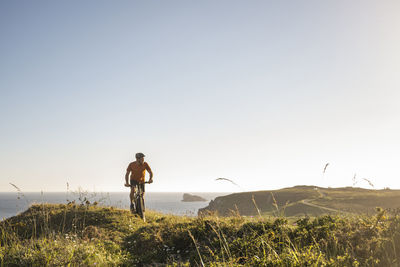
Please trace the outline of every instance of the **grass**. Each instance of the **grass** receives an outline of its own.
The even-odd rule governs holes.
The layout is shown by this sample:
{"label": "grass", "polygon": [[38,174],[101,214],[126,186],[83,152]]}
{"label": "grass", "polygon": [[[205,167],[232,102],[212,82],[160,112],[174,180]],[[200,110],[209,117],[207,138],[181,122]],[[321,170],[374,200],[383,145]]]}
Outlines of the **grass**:
{"label": "grass", "polygon": [[238,214],[228,217],[207,216],[203,217],[190,217],[166,215],[148,211],[146,223],[126,210],[89,204],[71,204],[41,204],[32,206],[25,212],[0,222],[0,266],[174,266],[399,266],[400,258],[400,218],[396,211],[377,210],[374,216],[327,215],[318,217],[286,218],[280,214],[275,217],[266,217],[260,214],[254,217],[243,217]]}

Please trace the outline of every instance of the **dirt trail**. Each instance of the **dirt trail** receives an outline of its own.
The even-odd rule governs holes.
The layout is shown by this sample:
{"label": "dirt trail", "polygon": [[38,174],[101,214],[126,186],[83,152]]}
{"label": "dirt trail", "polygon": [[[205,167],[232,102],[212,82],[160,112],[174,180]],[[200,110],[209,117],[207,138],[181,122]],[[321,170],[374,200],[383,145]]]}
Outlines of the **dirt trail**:
{"label": "dirt trail", "polygon": [[331,208],[325,207],[315,204],[308,202],[314,200],[312,199],[305,199],[300,201],[301,203],[309,206],[319,208],[324,210],[333,211],[331,212],[345,213],[349,213],[347,212]]}

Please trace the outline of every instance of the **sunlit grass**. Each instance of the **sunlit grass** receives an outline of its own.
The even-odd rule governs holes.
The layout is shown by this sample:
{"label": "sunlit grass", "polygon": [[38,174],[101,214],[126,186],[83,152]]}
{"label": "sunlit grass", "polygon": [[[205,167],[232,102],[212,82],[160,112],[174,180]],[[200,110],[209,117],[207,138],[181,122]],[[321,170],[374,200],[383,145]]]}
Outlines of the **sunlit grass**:
{"label": "sunlit grass", "polygon": [[260,215],[253,217],[243,217],[238,214],[228,217],[207,216],[203,217],[188,217],[168,215],[148,211],[146,223],[126,210],[94,205],[60,204],[41,204],[32,206],[24,213],[0,222],[0,266],[72,266],[76,265],[91,266],[134,266],[158,264],[174,266],[364,266],[396,266],[400,259],[400,220],[398,215],[379,209],[374,216],[324,216],[312,218],[305,217],[301,218],[267,217]]}

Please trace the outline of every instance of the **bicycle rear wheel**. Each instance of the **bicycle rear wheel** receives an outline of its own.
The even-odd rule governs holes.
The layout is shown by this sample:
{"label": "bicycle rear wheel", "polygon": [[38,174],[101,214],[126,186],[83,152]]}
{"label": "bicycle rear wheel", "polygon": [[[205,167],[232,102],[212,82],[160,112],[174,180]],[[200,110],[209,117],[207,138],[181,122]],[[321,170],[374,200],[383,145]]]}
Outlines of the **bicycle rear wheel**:
{"label": "bicycle rear wheel", "polygon": [[136,204],[134,200],[133,202],[131,202],[130,207],[130,211],[133,215],[134,214],[136,213],[136,209],[135,208]]}

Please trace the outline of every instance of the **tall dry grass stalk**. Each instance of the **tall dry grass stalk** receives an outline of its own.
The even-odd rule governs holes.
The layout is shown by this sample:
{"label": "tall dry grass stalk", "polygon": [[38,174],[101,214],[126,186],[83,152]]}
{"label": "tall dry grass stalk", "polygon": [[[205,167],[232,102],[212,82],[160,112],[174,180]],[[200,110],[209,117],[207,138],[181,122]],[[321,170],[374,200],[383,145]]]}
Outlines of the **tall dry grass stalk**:
{"label": "tall dry grass stalk", "polygon": [[368,179],[366,178],[361,178],[365,181],[368,182],[369,185],[373,188],[375,188],[374,184]]}
{"label": "tall dry grass stalk", "polygon": [[277,213],[278,216],[279,214],[279,207],[277,202],[275,198],[273,193],[271,191],[272,200],[272,204],[275,208]]}
{"label": "tall dry grass stalk", "polygon": [[24,195],[22,191],[19,187],[12,183],[8,183],[12,186],[17,190],[17,199],[20,200],[21,198],[22,197],[29,206],[29,202],[25,195]]}
{"label": "tall dry grass stalk", "polygon": [[245,191],[243,188],[232,180],[227,178],[217,178],[214,180],[219,181],[227,181],[238,187],[243,191]]}
{"label": "tall dry grass stalk", "polygon": [[328,166],[329,166],[329,163],[326,163],[323,170],[323,174],[325,174],[326,171]]}
{"label": "tall dry grass stalk", "polygon": [[198,254],[200,261],[202,267],[205,267],[205,264],[204,263],[200,252],[196,241],[193,235],[189,229],[188,232],[188,233],[190,237],[194,243],[194,244],[196,248],[196,250]]}
{"label": "tall dry grass stalk", "polygon": [[357,183],[356,176],[356,173],[355,173],[352,179],[353,184],[353,188]]}
{"label": "tall dry grass stalk", "polygon": [[232,256],[232,255],[229,248],[229,243],[228,243],[226,238],[221,229],[218,218],[217,218],[216,222],[217,224],[217,228],[210,224],[209,225],[213,231],[217,236],[219,240],[220,245],[223,258],[223,261],[226,265],[226,262],[224,252],[227,254],[229,262],[231,262]]}
{"label": "tall dry grass stalk", "polygon": [[259,209],[254,197],[254,195],[252,195],[252,201],[260,218],[262,218],[261,212],[260,209]]}

